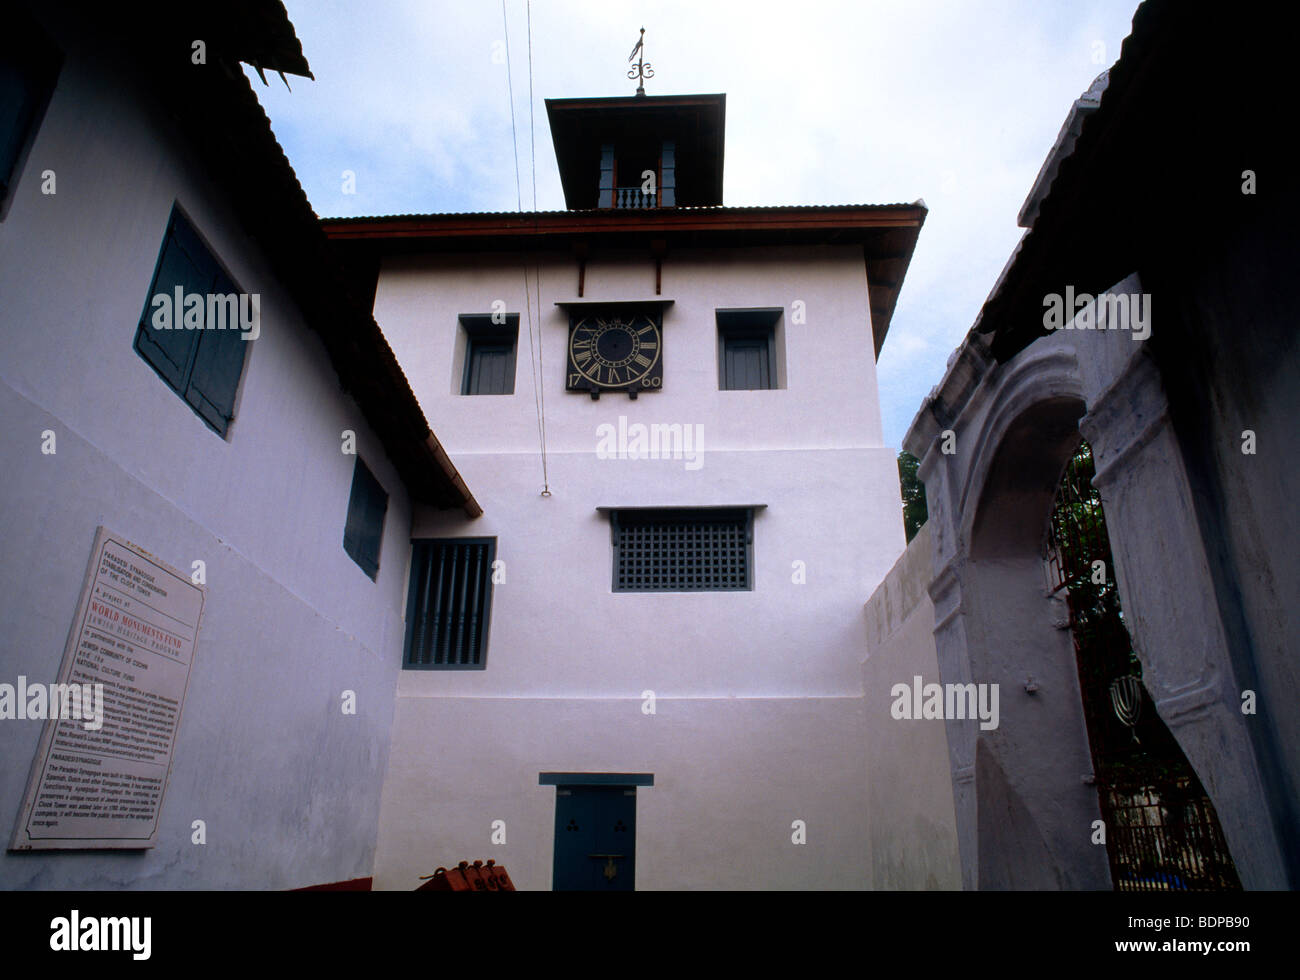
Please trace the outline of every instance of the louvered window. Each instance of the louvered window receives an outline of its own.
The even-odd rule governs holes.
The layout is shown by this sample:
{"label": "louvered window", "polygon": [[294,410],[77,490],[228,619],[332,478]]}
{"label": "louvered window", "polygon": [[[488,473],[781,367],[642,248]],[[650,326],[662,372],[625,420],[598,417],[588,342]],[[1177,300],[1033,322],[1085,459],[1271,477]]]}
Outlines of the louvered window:
{"label": "louvered window", "polygon": [[492,592],[492,568],[495,557],[496,538],[414,540],[407,614],[407,634],[404,667],[412,669],[483,669],[485,665]]}
{"label": "louvered window", "polygon": [[613,590],[617,592],[653,592],[733,591],[752,590],[752,509],[653,510],[612,510],[611,515],[614,556]]}

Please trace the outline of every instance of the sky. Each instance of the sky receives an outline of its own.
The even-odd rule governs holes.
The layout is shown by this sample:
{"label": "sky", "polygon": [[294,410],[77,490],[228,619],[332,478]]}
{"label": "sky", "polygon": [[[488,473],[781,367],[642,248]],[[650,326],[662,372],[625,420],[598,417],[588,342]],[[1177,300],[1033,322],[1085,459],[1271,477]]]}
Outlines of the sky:
{"label": "sky", "polygon": [[[564,204],[543,100],[633,94],[637,83],[627,78],[628,54],[645,27],[645,58],[655,72],[646,94],[726,93],[724,204],[731,206],[924,202],[929,209],[877,367],[886,444],[895,448],[972,323],[1022,233],[1015,218],[1074,100],[1118,58],[1137,0],[802,0],[779,3],[725,0],[378,0],[283,0],[316,80],[288,76],[290,90],[272,73],[267,86],[245,69],[318,216],[562,209]],[[344,170],[355,174],[354,193],[344,193]]]}

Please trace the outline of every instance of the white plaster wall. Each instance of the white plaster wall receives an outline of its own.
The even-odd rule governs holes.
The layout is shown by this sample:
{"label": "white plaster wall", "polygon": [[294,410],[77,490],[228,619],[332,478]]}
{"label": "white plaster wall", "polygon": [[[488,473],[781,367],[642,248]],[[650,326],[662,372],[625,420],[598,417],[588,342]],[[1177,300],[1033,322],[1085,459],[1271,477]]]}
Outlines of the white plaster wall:
{"label": "white plaster wall", "polygon": [[[540,772],[599,771],[654,773],[654,786],[637,788],[636,889],[839,889],[867,887],[869,878],[861,700],[857,698],[805,699],[660,699],[654,716],[642,714],[640,699],[403,698],[399,699],[394,728],[394,753],[385,785],[374,887],[404,890],[420,885],[418,876],[460,861],[492,858],[504,865],[521,891],[551,888],[556,787],[537,785]],[[506,844],[492,845],[492,822],[505,821]],[[806,844],[792,843],[794,820],[806,823]]]}
{"label": "white plaster wall", "polygon": [[[678,460],[597,460],[592,453],[550,456],[552,497],[540,497],[536,457],[464,455],[457,462],[485,509],[472,523],[449,514],[417,513],[415,536],[495,535],[507,579],[494,587],[487,665],[483,671],[402,671],[391,761],[385,786],[376,887],[409,888],[412,870],[491,856],[506,864],[521,889],[550,887],[554,789],[536,786],[539,771],[653,771],[657,785],[638,794],[637,888],[866,888],[870,882],[863,755],[870,738],[862,724],[861,667],[865,638],[860,599],[884,573],[902,528],[893,454],[883,449],[707,454],[704,468],[689,474]],[[755,589],[746,593],[616,594],[611,591],[612,552],[608,520],[595,507],[631,503],[677,505],[768,501],[754,522]],[[788,842],[794,818],[819,827],[816,856]],[[489,847],[488,827],[495,818],[527,828],[505,848]],[[657,714],[641,715],[641,694],[655,691]],[[792,583],[792,561],[806,562],[807,584]],[[843,514],[829,513],[836,498],[846,501]]]}
{"label": "white plaster wall", "polygon": [[[870,885],[862,708],[863,600],[888,571],[904,546],[895,453],[882,445],[864,265],[860,248],[671,253],[664,262],[664,390],[631,400],[624,394],[574,394],[563,391],[568,315],[554,302],[577,298],[577,264],[568,256],[542,255],[539,335],[551,497],[543,497],[522,257],[470,255],[386,259],[378,284],[375,313],[424,408],[485,512],[472,523],[452,514],[416,513],[414,537],[496,536],[507,579],[495,587],[485,671],[403,671],[381,821],[376,887],[408,888],[437,865],[490,857],[505,863],[520,888],[550,888],[555,790],[536,784],[541,771],[654,772],[657,785],[638,791],[637,888],[862,888]],[[754,590],[736,593],[614,594],[609,519],[597,507],[744,505],[765,505],[754,520]],[[716,308],[783,307],[785,389],[741,392],[718,391]],[[494,299],[522,317],[513,396],[459,396],[464,350],[457,315],[491,312]],[[600,459],[597,428],[635,422],[704,427],[702,467],[688,470],[686,459]],[[645,255],[615,254],[589,260],[584,299],[653,299],[654,265]],[[508,846],[490,846],[490,824],[507,820]],[[790,843],[794,819],[808,821],[809,844]],[[647,689],[659,699],[655,717],[639,711]],[[803,301],[807,323],[793,323],[794,301]],[[804,563],[806,584],[794,583],[795,561]]]}
{"label": "white plaster wall", "polygon": [[[400,680],[403,695],[627,696],[649,687],[702,696],[838,696],[860,693],[859,664],[863,642],[860,606],[903,548],[895,453],[881,446],[865,276],[859,250],[815,249],[806,254],[765,249],[736,256],[671,256],[675,279],[665,272],[664,295],[679,297],[664,318],[665,390],[636,398],[607,393],[598,400],[562,390],[567,316],[552,303],[576,295],[576,270],[558,260],[542,276],[547,338],[543,359],[550,498],[541,498],[542,472],[525,321],[521,323],[514,396],[459,396],[458,313],[487,312],[499,297],[511,312],[524,309],[520,262],[481,256],[407,259],[386,264],[377,289],[376,314],[418,396],[486,513],[473,523],[437,513],[416,521],[414,536],[496,535],[508,582],[495,590],[487,671],[407,671]],[[742,505],[761,504],[754,526],[755,589],[745,593],[612,594],[609,520],[597,507]],[[806,302],[808,324],[786,324],[789,385],[785,390],[718,392],[714,308],[789,305],[797,297]],[[703,452],[698,470],[683,459],[600,459],[597,428],[620,420],[703,427]],[[652,264],[589,262],[586,297],[653,296]],[[805,564],[807,584],[792,582],[796,560]]]}
{"label": "white plaster wall", "polygon": [[[19,393],[56,415],[136,477],[247,552],[252,560],[314,606],[329,608],[356,633],[376,634],[382,615],[348,576],[324,574],[316,561],[317,537],[337,537],[340,551],[354,458],[339,452],[343,428],[358,432],[358,451],[390,494],[401,496],[399,481],[352,401],[344,396],[321,341],[306,329],[291,299],[269,273],[265,257],[232,220],[220,192],[195,176],[199,165],[166,138],[169,130],[134,102],[126,79],[111,85],[71,51],[8,216],[0,225],[0,372]],[[174,200],[179,202],[241,289],[261,295],[262,334],[249,352],[229,438],[223,441],[163,382],[132,346]],[[381,557],[381,588],[404,587],[404,571]],[[42,196],[34,174],[49,167],[58,173],[58,194]],[[286,534],[285,509],[302,531]]]}
{"label": "white plaster wall", "polygon": [[[342,391],[322,345],[269,270],[267,259],[230,216],[224,194],[207,182],[130,79],[106,67],[92,40],[61,34],[67,60],[9,212],[0,226],[0,435],[7,471],[0,485],[0,678],[50,681],[57,671],[97,524],[103,523],[182,570],[197,558],[207,562],[208,597],[157,848],[145,854],[29,854],[0,856],[0,883],[7,887],[287,887],[368,875],[373,853],[377,803],[400,656],[410,513],[404,488],[354,404]],[[226,441],[211,431],[132,348],[135,331],[175,199],[244,291],[261,294],[262,332],[249,350],[234,421]],[[377,583],[368,579],[341,547],[355,457],[340,453],[340,432],[355,429],[359,451],[390,495]],[[15,818],[41,722],[0,722],[0,813]],[[358,715],[342,716],[339,696],[345,688],[358,692]],[[191,819],[208,822],[207,848],[190,844]],[[40,170],[56,170],[58,194],[40,195]],[[57,455],[39,452],[45,428],[57,433]]]}
{"label": "white plaster wall", "polygon": [[[485,510],[474,522],[435,513],[416,515],[416,537],[496,535],[507,581],[495,586],[486,671],[404,671],[398,684],[401,695],[532,696],[630,696],[649,688],[675,696],[849,696],[861,693],[858,671],[865,639],[860,602],[887,570],[902,534],[896,475],[888,450],[708,454],[703,469],[689,473],[675,460],[599,460],[591,453],[550,456],[551,498],[540,497],[540,465],[535,457],[462,455],[457,464]],[[610,521],[596,507],[629,504],[683,506],[766,502],[754,521],[754,590],[738,592],[670,593],[613,593]],[[793,583],[795,560],[806,563],[807,584]]]}
{"label": "white plaster wall", "polygon": [[937,719],[896,719],[891,716],[893,686],[902,683],[911,688],[914,676],[922,676],[922,683],[940,683],[934,634],[934,608],[927,590],[932,575],[930,525],[924,525],[864,607],[868,629],[867,654],[863,667],[865,742],[873,887],[879,889],[961,889],[961,878],[945,722]]}
{"label": "white plaster wall", "polygon": [[[398,256],[384,259],[373,312],[448,452],[459,462],[466,454],[537,452],[538,436],[524,288],[525,262],[530,290],[537,289],[534,266],[540,267],[540,306],[534,298],[534,337],[540,337],[548,446],[554,452],[594,450],[596,424],[626,413],[630,422],[704,422],[708,448],[737,450],[882,447],[883,443],[863,252],[860,247],[760,248],[672,252],[664,259],[661,298],[674,300],[663,314],[664,388],[633,400],[607,393],[594,403],[587,394],[564,391],[569,314],[555,302],[577,299],[577,263],[570,257],[545,253],[539,255]],[[718,391],[716,309],[782,307],[786,388],[760,391]],[[495,299],[521,318],[515,390],[512,396],[460,396],[464,344],[457,344],[459,314],[490,313]],[[647,255],[599,254],[588,260],[583,300],[654,299],[654,264]],[[802,301],[806,323],[794,323],[794,302]]]}

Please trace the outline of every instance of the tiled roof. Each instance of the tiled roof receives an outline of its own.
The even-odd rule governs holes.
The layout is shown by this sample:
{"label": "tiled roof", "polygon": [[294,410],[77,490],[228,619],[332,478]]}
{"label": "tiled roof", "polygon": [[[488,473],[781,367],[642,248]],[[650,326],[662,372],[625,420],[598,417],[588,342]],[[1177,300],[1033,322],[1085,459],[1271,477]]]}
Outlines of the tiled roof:
{"label": "tiled roof", "polygon": [[[158,17],[130,5],[93,8],[94,28],[133,62],[150,65],[156,96],[215,184],[228,190],[232,212],[264,251],[273,270],[297,302],[307,324],[323,341],[341,385],[357,403],[414,498],[445,508],[461,507],[472,517],[482,512],[434,435],[405,376],[367,305],[348,289],[346,276],[248,80],[237,67],[218,63],[246,53],[260,54],[264,67],[310,73],[279,0],[240,0],[231,8],[224,5],[183,6],[175,17]],[[221,43],[208,46],[209,70],[195,71],[189,57],[195,19],[224,14],[233,8],[242,18],[244,38],[227,25]]]}

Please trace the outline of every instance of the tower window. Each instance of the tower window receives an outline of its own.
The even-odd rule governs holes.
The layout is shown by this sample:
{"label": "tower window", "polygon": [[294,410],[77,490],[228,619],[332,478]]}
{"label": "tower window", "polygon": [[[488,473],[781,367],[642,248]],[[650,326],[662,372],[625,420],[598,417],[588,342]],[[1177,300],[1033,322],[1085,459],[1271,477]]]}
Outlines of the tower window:
{"label": "tower window", "polygon": [[493,323],[493,315],[462,315],[459,320],[467,333],[461,395],[497,395],[514,393],[517,339],[519,318],[518,313],[496,318],[505,320],[501,323]]}
{"label": "tower window", "polygon": [[779,387],[777,376],[778,372],[776,334],[782,310],[778,308],[717,310],[719,390],[775,389]]}

